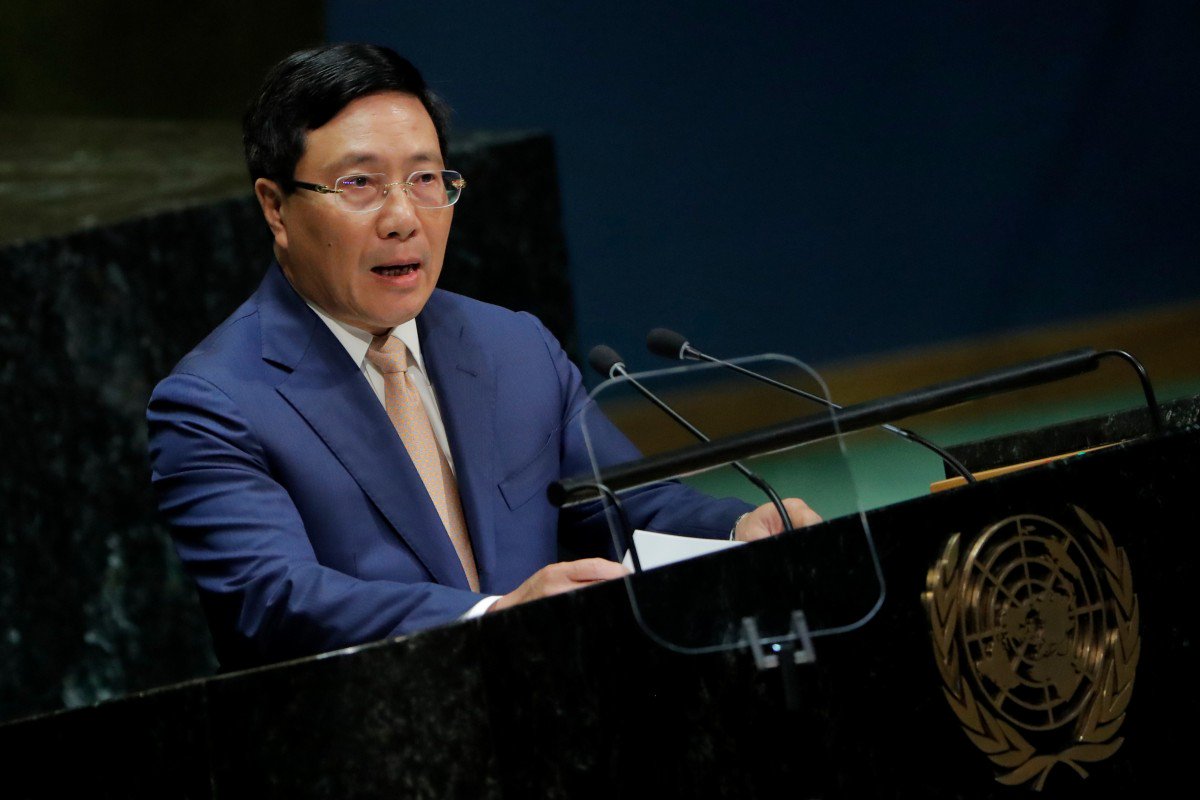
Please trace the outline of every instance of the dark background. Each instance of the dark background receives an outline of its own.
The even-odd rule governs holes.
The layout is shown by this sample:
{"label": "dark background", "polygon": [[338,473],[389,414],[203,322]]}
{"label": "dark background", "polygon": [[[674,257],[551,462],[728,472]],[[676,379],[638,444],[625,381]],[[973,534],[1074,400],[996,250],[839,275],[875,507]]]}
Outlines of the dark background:
{"label": "dark background", "polygon": [[72,7],[13,0],[0,31],[0,124],[53,115],[234,122],[267,67],[292,49],[325,41],[362,40],[388,44],[411,57],[456,110],[457,130],[541,129],[556,142],[580,346],[609,341],[640,366],[642,333],[656,324],[673,325],[723,354],[778,350],[818,363],[1200,298],[1200,158],[1200,3],[1085,0],[1074,2],[767,2],[431,3],[355,0],[167,5],[138,0]]}
{"label": "dark background", "polygon": [[326,22],[329,39],[381,41],[409,55],[457,110],[460,128],[546,128],[557,144],[580,339],[585,347],[606,340],[642,365],[641,335],[654,324],[674,325],[722,354],[777,350],[816,362],[1156,305],[1200,296],[1200,160],[1200,3],[1087,0],[1076,2],[776,2],[440,3],[328,0]]}

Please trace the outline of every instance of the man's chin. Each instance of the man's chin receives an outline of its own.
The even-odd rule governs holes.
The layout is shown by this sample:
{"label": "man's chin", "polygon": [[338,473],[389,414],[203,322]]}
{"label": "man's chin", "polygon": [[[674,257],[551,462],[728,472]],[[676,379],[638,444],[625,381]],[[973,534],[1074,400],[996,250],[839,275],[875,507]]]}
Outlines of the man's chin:
{"label": "man's chin", "polygon": [[415,318],[420,312],[421,308],[414,309],[409,308],[402,310],[385,314],[372,315],[369,325],[359,326],[375,335],[383,334]]}

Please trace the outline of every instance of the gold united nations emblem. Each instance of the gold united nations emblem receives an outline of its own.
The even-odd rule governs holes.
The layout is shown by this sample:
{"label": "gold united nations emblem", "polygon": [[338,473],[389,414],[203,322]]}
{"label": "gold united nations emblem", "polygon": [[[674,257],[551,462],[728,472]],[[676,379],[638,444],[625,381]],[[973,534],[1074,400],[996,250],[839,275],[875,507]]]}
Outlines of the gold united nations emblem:
{"label": "gold united nations emblem", "polygon": [[1107,528],[1078,507],[1072,507],[1082,528],[1034,515],[1013,516],[986,528],[962,554],[959,533],[950,537],[938,562],[930,570],[923,599],[931,621],[934,654],[944,682],[944,694],[967,736],[1000,770],[997,780],[1010,786],[1030,782],[1040,791],[1055,764],[1065,764],[1086,779],[1084,764],[1102,761],[1117,751],[1124,739],[1118,736],[1131,695],[1140,651],[1137,601],[1126,552],[1115,544]]}

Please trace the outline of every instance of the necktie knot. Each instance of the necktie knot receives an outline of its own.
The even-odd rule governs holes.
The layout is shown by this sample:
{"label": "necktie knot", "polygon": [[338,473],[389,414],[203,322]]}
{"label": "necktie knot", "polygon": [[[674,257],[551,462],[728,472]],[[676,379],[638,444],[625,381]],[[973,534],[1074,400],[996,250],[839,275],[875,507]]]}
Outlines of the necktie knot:
{"label": "necktie knot", "polygon": [[408,351],[404,343],[389,334],[384,334],[374,338],[366,356],[368,360],[380,373],[387,374],[407,371],[408,364]]}

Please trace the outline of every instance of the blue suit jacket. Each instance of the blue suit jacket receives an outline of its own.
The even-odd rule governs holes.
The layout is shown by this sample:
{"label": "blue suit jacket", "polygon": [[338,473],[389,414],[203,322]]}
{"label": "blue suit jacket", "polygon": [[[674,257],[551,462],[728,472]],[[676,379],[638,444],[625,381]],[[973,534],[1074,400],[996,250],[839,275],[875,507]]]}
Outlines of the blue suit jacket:
{"label": "blue suit jacket", "polygon": [[[461,564],[414,466],[359,367],[274,265],[255,294],[183,360],[153,393],[148,410],[153,484],[184,564],[197,583],[222,664],[235,667],[302,655],[406,633],[456,620],[483,596],[470,591]],[[546,485],[559,477],[591,470],[579,419],[587,400],[578,371],[536,318],[438,290],[417,319],[423,355],[445,422],[483,594],[504,594],[556,558],[559,526],[603,531],[603,514],[558,512],[545,498]],[[627,504],[636,525],[701,535],[726,537],[734,520],[749,507],[737,500],[716,501],[672,483],[639,492]],[[632,445],[607,423],[595,430],[596,413],[589,414],[593,445],[607,464],[638,457]]]}

